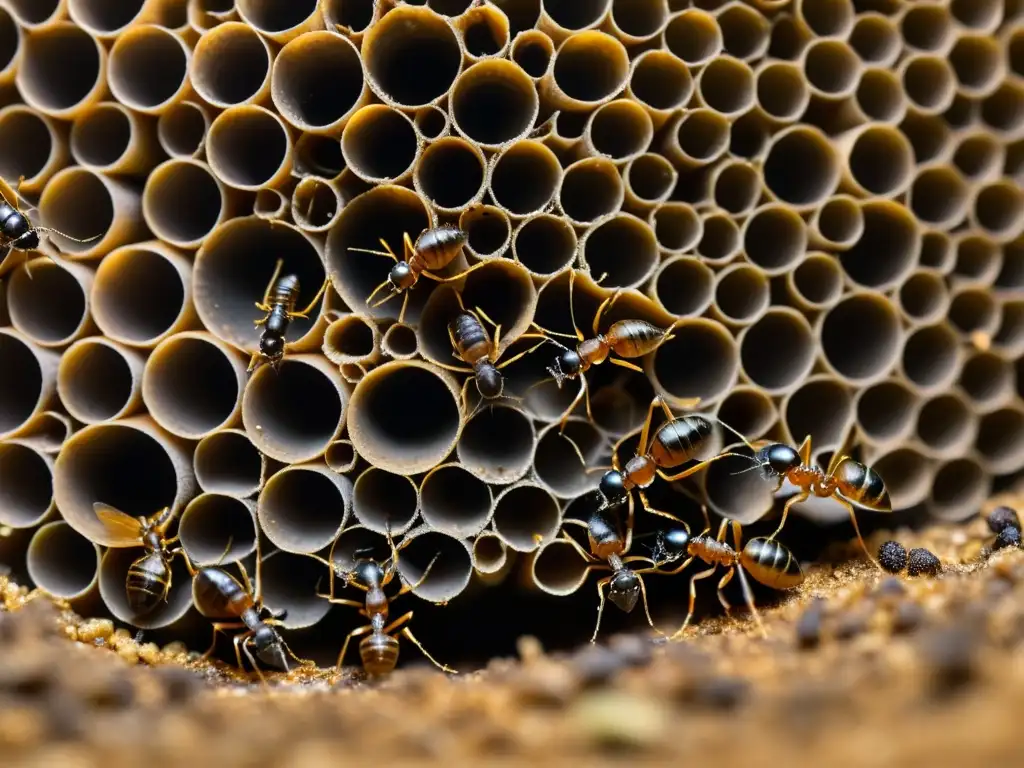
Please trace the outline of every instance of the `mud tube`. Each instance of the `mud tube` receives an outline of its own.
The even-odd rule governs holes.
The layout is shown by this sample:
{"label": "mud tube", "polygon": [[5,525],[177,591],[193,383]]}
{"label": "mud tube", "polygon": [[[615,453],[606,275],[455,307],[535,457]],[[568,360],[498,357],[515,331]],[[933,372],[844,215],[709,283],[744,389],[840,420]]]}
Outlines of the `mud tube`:
{"label": "mud tube", "polygon": [[740,349],[741,373],[750,381],[770,394],[782,394],[804,380],[814,365],[816,356],[813,329],[801,312],[787,308],[772,308],[753,324],[742,332],[737,339]]}
{"label": "mud tube", "polygon": [[584,227],[603,217],[611,215],[618,211],[625,199],[625,186],[613,160],[602,157],[580,159],[568,166],[562,176],[557,195],[558,206],[572,225],[579,227]]}
{"label": "mud tube", "polygon": [[697,317],[703,314],[715,298],[716,280],[714,272],[697,258],[690,256],[674,256],[662,262],[650,285],[649,292],[652,298],[667,312],[678,317]]}
{"label": "mud tube", "polygon": [[[49,117],[68,120],[74,119],[85,109],[102,100],[108,91],[107,79],[108,57],[106,50],[99,41],[71,22],[60,21],[38,26],[23,42],[15,82],[20,94],[28,106]],[[10,7],[15,16],[20,17],[19,8]],[[28,0],[23,0],[21,5],[29,6]]]}
{"label": "mud tube", "polygon": [[138,352],[102,336],[95,336],[79,340],[66,350],[62,356],[57,375],[57,392],[63,405],[76,420],[89,424],[111,421],[131,415],[141,407],[141,384],[145,360]]}
{"label": "mud tube", "polygon": [[771,302],[769,279],[759,267],[743,263],[729,265],[715,276],[714,299],[712,306],[712,316],[717,320],[734,328],[747,326],[758,321],[768,309]]}
{"label": "mud tube", "polygon": [[974,443],[979,434],[979,418],[972,410],[969,402],[962,395],[955,393],[943,393],[922,402],[917,415],[916,432],[921,451],[932,458],[942,459],[955,458],[964,455]]}
{"label": "mud tube", "polygon": [[950,297],[945,280],[941,274],[928,270],[921,270],[913,273],[900,287],[896,295],[900,310],[908,324],[912,326],[935,324],[948,315],[950,304]]}
{"label": "mud tube", "polygon": [[11,323],[15,329],[40,346],[48,348],[64,347],[95,329],[91,320],[89,298],[93,282],[94,272],[85,266],[64,261],[58,262],[45,257],[28,261],[16,268],[8,278],[7,307]]}
{"label": "mud tube", "polygon": [[486,191],[487,160],[481,150],[463,139],[450,136],[437,140],[425,148],[415,164],[413,178],[415,189],[438,213],[453,214],[480,203]]}
{"label": "mud tube", "polygon": [[367,529],[382,535],[391,530],[392,535],[405,534],[414,524],[420,515],[420,501],[419,490],[413,480],[378,468],[371,467],[363,471],[357,478],[353,489],[352,504],[354,517]]}
{"label": "mud tube", "polygon": [[[62,125],[22,104],[13,104],[0,109],[0,177],[15,180],[24,177],[20,187],[21,193],[34,195],[40,193],[49,179],[67,163],[69,158],[67,129]],[[0,11],[0,31],[2,27],[3,11]]]}
{"label": "mud tube", "polygon": [[236,562],[255,554],[257,547],[257,525],[254,502],[216,493],[202,493],[190,502],[179,520],[178,533],[183,548],[194,566],[213,565]]}
{"label": "mud tube", "polygon": [[567,268],[572,266],[576,259],[578,250],[578,241],[576,233],[571,224],[561,217],[546,212],[526,218],[516,229],[512,236],[512,250],[513,258],[527,268],[535,282],[541,282]]}
{"label": "mud tube", "polygon": [[204,162],[188,158],[170,159],[157,167],[148,176],[142,199],[142,213],[148,227],[156,236],[174,246],[190,250],[199,248],[210,234],[241,210],[242,201],[238,193],[226,187]]}
{"label": "mud tube", "polygon": [[404,183],[409,180],[419,159],[421,150],[415,127],[409,117],[397,110],[382,104],[364,106],[354,113],[346,124],[341,139],[342,154],[347,168],[363,180],[372,184]]}
{"label": "mud tube", "polygon": [[656,238],[662,251],[669,254],[681,253],[692,250],[700,241],[703,235],[703,223],[694,207],[685,203],[671,201],[657,206],[648,217],[648,221],[654,230]]}
{"label": "mud tube", "polygon": [[16,331],[9,329],[0,329],[0,362],[9,372],[0,385],[0,439],[16,437],[30,433],[53,401],[56,390],[56,379],[59,355],[37,345]]}
{"label": "mud tube", "polygon": [[315,553],[329,546],[346,526],[352,506],[353,485],[349,479],[333,472],[324,464],[312,463],[286,467],[272,476],[260,492],[256,510],[261,530],[274,545],[283,551],[301,554]]}
{"label": "mud tube", "polygon": [[860,207],[865,224],[863,232],[854,245],[838,257],[851,282],[876,290],[887,290],[899,284],[912,272],[919,260],[922,248],[922,231],[911,212],[901,204],[885,200],[869,200]]}
{"label": "mud tube", "polygon": [[[644,367],[657,393],[666,396],[670,404],[681,399],[700,397],[702,409],[712,406],[730,392],[736,383],[740,366],[739,348],[732,336],[723,325],[715,321],[699,318],[687,318],[679,322],[674,331],[674,337],[661,345],[645,360]],[[701,366],[695,367],[689,362],[697,358],[703,361]]]}
{"label": "mud tube", "polygon": [[239,105],[225,110],[212,122],[207,136],[206,147],[207,160],[215,175],[227,185],[241,190],[254,192],[264,188],[280,187],[289,181],[292,168],[291,156],[293,145],[292,138],[286,125],[279,117],[265,108],[253,105]]}
{"label": "mud tube", "polygon": [[855,292],[848,295],[818,318],[816,331],[826,367],[846,382],[860,386],[865,386],[884,378],[897,362],[904,344],[903,332],[897,311],[883,294],[872,292]]}
{"label": "mud tube", "polygon": [[581,464],[579,457],[570,440],[574,441],[589,466],[596,464],[607,448],[605,439],[591,423],[580,417],[569,417],[563,435],[557,423],[547,426],[539,433],[534,452],[534,469],[538,483],[556,497],[564,499],[574,498],[596,487],[600,476],[595,473],[586,473],[587,467]]}
{"label": "mud tube", "polygon": [[555,539],[558,534],[562,520],[562,511],[556,498],[541,486],[528,482],[523,482],[504,489],[495,501],[493,516],[493,527],[495,535],[512,550],[522,552],[531,552]]}
{"label": "mud tube", "polygon": [[193,458],[193,470],[199,486],[204,492],[230,496],[243,499],[252,497],[261,490],[267,467],[266,457],[260,452],[242,429],[227,429],[212,433],[197,443]]}
{"label": "mud tube", "polygon": [[466,423],[456,448],[459,461],[462,467],[484,482],[503,485],[520,480],[529,471],[537,439],[534,427],[527,415],[517,408],[503,405],[495,405],[481,410]]}
{"label": "mud tube", "polygon": [[252,26],[239,22],[227,22],[205,32],[195,45],[189,73],[194,90],[207,104],[219,109],[244,104],[264,104],[269,101],[274,53],[270,45]]}
{"label": "mud tube", "polygon": [[653,274],[657,266],[659,255],[658,243],[651,228],[641,219],[626,213],[619,213],[607,217],[594,223],[580,239],[579,246],[581,264],[595,275],[608,274],[604,286],[614,288],[635,288],[646,282]]}
{"label": "mud tube", "polygon": [[70,136],[70,149],[72,157],[81,165],[91,170],[117,175],[146,175],[160,160],[160,151],[156,136],[156,124],[154,119],[141,116],[119,104],[103,103],[88,109],[72,126]]}
{"label": "mud tube", "polygon": [[[841,166],[839,156],[833,145],[821,131],[811,126],[800,125],[785,129],[774,136],[767,150],[763,168],[765,189],[770,197],[799,211],[809,211],[819,206],[832,196],[841,179]],[[794,168],[800,168],[800,174],[794,174]]]}
{"label": "mud tube", "polygon": [[786,284],[790,300],[799,310],[814,312],[832,307],[841,299],[844,289],[844,278],[842,269],[836,258],[831,253],[812,252],[790,272],[786,276]]}
{"label": "mud tube", "polygon": [[26,564],[29,577],[36,587],[60,600],[65,600],[74,605],[84,602],[90,596],[95,596],[100,559],[100,548],[78,533],[65,522],[59,521],[45,524],[34,533],[26,551]]}
{"label": "mud tube", "polygon": [[436,531],[461,539],[474,537],[483,531],[490,523],[494,505],[491,490],[485,482],[457,463],[441,464],[428,472],[421,482],[420,491],[421,514],[424,524]]}
{"label": "mud tube", "polygon": [[1018,404],[991,412],[982,417],[975,447],[989,472],[999,475],[1003,475],[1019,471],[1024,465],[1024,412]]}
{"label": "mud tube", "polygon": [[929,511],[933,517],[944,522],[960,522],[976,514],[989,494],[991,487],[991,479],[977,459],[968,457],[949,460],[939,465],[935,470],[934,479],[927,505]]}
{"label": "mud tube", "polygon": [[478,205],[466,209],[459,218],[459,227],[469,235],[464,249],[470,261],[484,261],[501,257],[507,253],[512,241],[512,225],[508,214],[500,208],[490,205]]}
{"label": "mud tube", "polygon": [[920,393],[927,394],[944,391],[954,382],[962,366],[963,356],[958,335],[952,326],[947,321],[938,324],[917,328],[908,334],[902,352],[901,372],[908,382]]}
{"label": "mud tube", "polygon": [[1006,405],[1014,398],[1014,370],[1011,362],[989,351],[976,351],[968,356],[960,372],[959,387],[971,401],[976,412],[987,413]]}
{"label": "mud tube", "polygon": [[0,524],[17,529],[33,528],[53,516],[56,511],[53,496],[53,458],[25,440],[5,440],[0,443],[0,498]]}
{"label": "mud tube", "polygon": [[[398,570],[405,583],[420,584],[411,592],[424,600],[443,603],[450,601],[463,592],[472,576],[472,552],[468,542],[459,540],[439,532],[430,530],[427,526],[421,526],[407,533],[403,542],[409,542],[403,549],[398,564]],[[427,565],[434,563],[428,574],[424,577]]]}

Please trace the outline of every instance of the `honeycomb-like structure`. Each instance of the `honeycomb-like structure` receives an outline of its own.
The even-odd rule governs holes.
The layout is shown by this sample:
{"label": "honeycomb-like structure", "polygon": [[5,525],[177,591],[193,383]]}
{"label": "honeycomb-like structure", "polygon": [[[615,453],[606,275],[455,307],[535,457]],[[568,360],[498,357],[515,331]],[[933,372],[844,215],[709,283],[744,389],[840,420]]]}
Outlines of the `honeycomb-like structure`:
{"label": "honeycomb-like structure", "polygon": [[[285,632],[315,627],[334,609],[319,596],[328,556],[344,571],[369,547],[386,558],[385,533],[404,545],[397,570],[425,601],[475,600],[518,569],[522,589],[567,596],[584,585],[588,564],[562,536],[564,519],[579,518],[616,441],[627,459],[655,394],[680,407],[685,400],[746,436],[798,444],[810,434],[818,461],[843,448],[877,469],[896,508],[957,522],[976,513],[996,478],[1024,469],[1024,405],[1018,383],[1024,337],[1024,5],[1004,0],[146,0],[0,0],[0,172],[45,238],[38,251],[9,250],[4,256],[0,356],[0,560],[72,604],[147,631],[177,629],[196,619],[187,569],[178,558],[167,602],[144,616],[130,610],[123,585],[139,548],[125,547],[95,515],[95,501],[141,516],[170,506],[179,543],[197,565],[265,559],[260,586],[268,608],[286,611]],[[579,392],[579,381],[556,383],[546,370],[561,350],[551,342],[534,350],[536,327],[573,336],[573,318],[587,338],[619,319],[643,319],[672,333],[634,372],[606,363],[586,373],[593,418],[579,400],[561,435],[560,418]],[[752,525],[778,507],[771,489],[743,458],[716,463],[681,490],[652,487],[658,505],[701,525],[690,495],[704,498],[713,513]],[[377,305],[393,261],[367,252],[446,223],[466,231],[466,245],[439,280],[422,279],[403,296]],[[484,407],[453,354],[448,328],[461,305],[500,325],[498,361],[528,352],[504,369],[506,397]],[[329,283],[307,318],[292,320],[283,364],[246,370],[260,343],[260,302],[279,259],[298,280],[300,309]],[[804,510],[820,520],[845,519],[842,507],[808,503]],[[741,444],[731,431],[719,431],[701,456]]]}

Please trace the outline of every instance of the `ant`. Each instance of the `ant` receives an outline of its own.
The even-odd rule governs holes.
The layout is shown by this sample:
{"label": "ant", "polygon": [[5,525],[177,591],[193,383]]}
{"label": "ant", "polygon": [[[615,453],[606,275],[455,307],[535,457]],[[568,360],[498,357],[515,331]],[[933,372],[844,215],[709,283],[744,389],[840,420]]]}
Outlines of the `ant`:
{"label": "ant", "polygon": [[[723,519],[715,539],[710,536],[711,527],[706,506],[701,505],[706,527],[698,536],[692,536],[689,527],[682,521],[684,528],[659,532],[655,555],[659,566],[686,557],[682,564],[670,571],[656,571],[665,575],[673,575],[683,571],[696,558],[712,566],[692,576],[690,581],[688,613],[682,627],[668,639],[675,640],[681,637],[691,622],[694,613],[697,581],[712,576],[720,565],[727,568],[727,574],[719,581],[717,589],[718,599],[728,614],[732,607],[724,595],[723,588],[738,574],[745,600],[763,636],[767,638],[767,633],[756,608],[750,586],[743,572],[747,572],[757,581],[776,590],[791,589],[803,583],[804,575],[799,563],[787,547],[772,538],[759,537],[748,540],[745,547],[742,543],[742,527],[738,522]],[[727,526],[731,523],[734,547],[725,541]]]}
{"label": "ant", "polygon": [[[354,629],[346,637],[338,657],[336,666],[339,674],[351,639],[370,633],[359,642],[359,651],[365,671],[372,677],[387,675],[395,669],[399,653],[399,641],[395,634],[400,634],[417,646],[429,661],[444,672],[455,674],[456,671],[434,659],[406,625],[413,617],[413,611],[409,611],[388,624],[389,604],[397,598],[415,589],[425,581],[438,556],[433,558],[418,581],[414,584],[404,583],[399,591],[389,598],[383,590],[393,579],[397,571],[399,550],[405,546],[409,540],[396,548],[389,529],[386,536],[391,555],[383,564],[369,558],[356,560],[351,571],[338,571],[345,586],[351,585],[366,593],[364,602],[335,597],[335,573],[337,566],[333,560],[334,544],[327,560],[315,555],[310,556],[328,566],[330,575],[329,594],[316,593],[333,604],[352,606],[370,620],[370,624]],[[366,548],[354,551],[354,557],[373,550]]]}
{"label": "ant", "polygon": [[775,480],[777,492],[785,479],[799,488],[799,492],[786,501],[778,528],[768,539],[774,539],[783,528],[791,507],[806,500],[812,495],[822,498],[833,498],[847,509],[857,537],[869,560],[877,567],[881,567],[872,555],[862,537],[856,518],[855,507],[883,513],[892,512],[892,504],[883,480],[873,469],[845,454],[842,448],[834,452],[825,471],[811,463],[811,437],[807,436],[798,449],[784,443],[771,443],[757,450],[747,443],[754,452],[752,469],[760,469],[766,478]]}
{"label": "ant", "polygon": [[[657,630],[650,615],[646,590],[642,574],[657,572],[657,564],[653,559],[638,555],[628,555],[632,545],[634,524],[634,508],[630,505],[627,516],[624,535],[617,525],[610,524],[597,508],[586,522],[568,518],[563,523],[577,525],[587,530],[590,553],[585,549],[563,529],[562,535],[576,550],[588,564],[587,572],[594,570],[609,570],[613,573],[597,581],[599,601],[597,622],[590,643],[596,643],[606,599],[604,588],[608,587],[607,598],[622,611],[629,613],[635,608],[638,599],[642,598],[646,618],[651,627]],[[651,563],[649,568],[633,569],[627,564],[640,561]]]}
{"label": "ant", "polygon": [[[203,657],[207,658],[214,652],[218,632],[230,629],[246,628],[245,632],[234,636],[233,643],[239,669],[244,669],[241,655],[243,651],[262,681],[267,682],[255,660],[285,671],[289,670],[286,652],[302,666],[315,666],[313,662],[301,659],[292,652],[274,627],[281,626],[285,611],[264,619],[260,615],[264,608],[261,594],[261,575],[262,561],[258,540],[256,546],[256,586],[255,590],[241,561],[236,563],[242,578],[241,582],[216,565],[194,568],[186,553],[181,551],[192,578],[193,603],[201,615],[213,619],[237,619],[237,621],[213,621],[213,641]],[[256,648],[255,658],[250,650],[250,644]],[[221,560],[230,549],[230,542]]]}
{"label": "ant", "polygon": [[109,547],[130,547],[142,545],[146,552],[131,564],[126,574],[126,591],[129,608],[135,615],[143,615],[152,611],[162,602],[166,600],[172,585],[171,560],[175,554],[184,553],[180,548],[172,551],[168,548],[179,538],[166,539],[165,535],[174,517],[171,507],[167,507],[151,516],[133,517],[107,504],[95,502],[92,508],[112,542]]}
{"label": "ant", "polygon": [[[627,437],[616,443],[612,453],[612,468],[603,475],[598,485],[598,491],[603,500],[601,510],[627,502],[631,511],[633,506],[631,490],[637,487],[643,508],[650,513],[659,515],[677,522],[682,522],[672,514],[652,508],[644,490],[653,483],[656,476],[668,482],[682,480],[718,460],[730,456],[745,456],[741,454],[721,453],[672,475],[665,474],[664,469],[672,469],[693,459],[712,432],[712,423],[701,416],[691,415],[676,417],[659,394],[652,400],[641,432],[636,454],[622,467],[619,462],[618,450]],[[649,438],[654,411],[659,405],[667,419]],[[697,405],[701,400],[695,398],[686,405]]]}
{"label": "ant", "polygon": [[99,239],[101,235],[86,239],[75,238],[51,227],[34,226],[18,205],[20,197],[19,191],[25,176],[20,176],[18,184],[18,190],[12,189],[7,182],[0,178],[0,225],[0,247],[6,247],[13,250],[25,252],[38,249],[41,243],[40,233],[52,232],[75,242],[86,243]]}
{"label": "ant", "polygon": [[[564,430],[568,417],[583,398],[588,417],[593,420],[585,373],[590,367],[607,361],[615,365],[642,373],[643,369],[623,358],[639,358],[651,352],[665,342],[673,338],[671,328],[663,330],[643,320],[627,319],[617,321],[611,325],[605,334],[598,333],[601,317],[619,298],[621,291],[617,291],[599,305],[593,320],[593,338],[586,339],[576,323],[573,301],[573,289],[576,273],[573,269],[569,274],[569,306],[575,335],[551,331],[533,323],[546,339],[564,350],[547,370],[560,389],[565,380],[581,379],[581,390],[561,417],[561,429]],[[550,336],[560,336],[577,340],[576,348],[572,349],[555,340]],[[613,353],[619,357],[609,357]]]}
{"label": "ant", "polygon": [[279,259],[266,289],[262,302],[257,302],[256,307],[267,315],[255,322],[256,327],[264,326],[259,342],[259,351],[252,355],[248,369],[249,374],[264,360],[270,363],[274,370],[278,370],[285,352],[285,335],[291,321],[296,318],[308,318],[308,314],[318,302],[328,287],[329,279],[325,279],[322,286],[308,306],[300,312],[295,311],[300,289],[299,278],[292,273],[279,278],[283,263],[283,259]]}
{"label": "ant", "polygon": [[[385,281],[378,285],[365,300],[370,308],[377,308],[398,294],[405,293],[398,320],[402,324],[409,297],[407,291],[416,285],[421,275],[440,283],[452,282],[460,279],[486,262],[482,262],[453,277],[445,278],[433,273],[450,264],[468,240],[468,233],[456,226],[443,225],[424,230],[414,244],[407,232],[403,236],[403,260],[397,257],[386,240],[380,239],[385,251],[349,247],[349,251],[361,252],[390,257],[396,262]],[[375,295],[385,287],[389,287],[389,293],[377,303],[369,304]]]}
{"label": "ant", "polygon": [[[481,399],[490,400],[502,397],[504,381],[500,370],[539,348],[544,341],[498,364],[501,326],[493,321],[482,309],[466,310],[460,294],[456,293],[456,297],[462,310],[448,325],[448,333],[453,351],[452,356],[468,364],[469,368],[439,363],[434,363],[445,369],[461,373],[471,373]],[[481,317],[494,328],[493,341],[485,328]],[[462,400],[465,405],[469,380],[468,377],[463,385]],[[524,338],[538,338],[535,334],[524,334]]]}

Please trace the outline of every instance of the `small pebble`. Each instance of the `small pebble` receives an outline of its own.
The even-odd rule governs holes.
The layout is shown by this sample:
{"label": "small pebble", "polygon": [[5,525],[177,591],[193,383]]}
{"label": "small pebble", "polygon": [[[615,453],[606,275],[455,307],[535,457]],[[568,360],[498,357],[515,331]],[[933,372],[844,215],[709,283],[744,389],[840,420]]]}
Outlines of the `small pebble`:
{"label": "small pebble", "polygon": [[993,550],[998,550],[1011,547],[1018,548],[1021,546],[1021,531],[1016,526],[1008,525],[1001,529],[997,535],[993,545]]}
{"label": "small pebble", "polygon": [[932,575],[930,576],[938,575],[941,571],[941,563],[937,556],[926,549],[922,548],[914,548],[908,553],[907,562],[907,571],[909,576]]}
{"label": "small pebble", "polygon": [[885,542],[879,547],[878,554],[879,563],[884,570],[893,574],[899,573],[906,567],[907,561],[907,551],[899,542],[890,540]]}
{"label": "small pebble", "polygon": [[622,658],[616,653],[603,645],[589,645],[575,655],[571,662],[572,667],[584,685],[588,687],[603,685],[611,679],[625,666]]}
{"label": "small pebble", "polygon": [[203,687],[202,680],[194,673],[181,667],[168,666],[157,669],[158,679],[163,683],[165,696],[168,703],[177,705],[184,704],[192,700]]}
{"label": "small pebble", "polygon": [[924,620],[925,614],[923,609],[919,604],[907,601],[898,605],[894,613],[892,626],[893,632],[901,634],[907,634],[912,632],[919,628]]}
{"label": "small pebble", "polygon": [[116,710],[126,709],[132,706],[136,699],[134,686],[128,678],[112,673],[107,679],[96,682],[95,686],[84,696],[84,700],[97,709]]}
{"label": "small pebble", "polygon": [[632,635],[617,635],[612,637],[609,642],[609,648],[617,654],[625,665],[632,667],[643,667],[649,664],[653,655],[653,643],[642,635],[630,634]]}
{"label": "small pebble", "polygon": [[1005,506],[1000,506],[993,510],[989,515],[987,519],[988,526],[993,533],[998,534],[1006,528],[1012,526],[1020,531],[1021,525],[1018,516],[1012,508]]}
{"label": "small pebble", "polygon": [[923,657],[930,670],[930,681],[937,694],[945,694],[964,687],[974,678],[976,670],[976,654],[980,647],[979,636],[972,628],[961,626],[940,629],[928,635],[923,644]]}
{"label": "small pebble", "polygon": [[729,676],[706,676],[697,679],[689,692],[689,701],[699,707],[717,710],[732,710],[743,704],[749,694],[750,684],[746,679]]}
{"label": "small pebble", "polygon": [[865,613],[857,611],[845,614],[839,617],[834,630],[835,637],[839,640],[849,640],[861,634],[867,629],[869,618]]}
{"label": "small pebble", "polygon": [[875,592],[878,597],[887,598],[901,597],[905,594],[906,590],[905,586],[899,579],[891,577],[885,577],[879,584]]}

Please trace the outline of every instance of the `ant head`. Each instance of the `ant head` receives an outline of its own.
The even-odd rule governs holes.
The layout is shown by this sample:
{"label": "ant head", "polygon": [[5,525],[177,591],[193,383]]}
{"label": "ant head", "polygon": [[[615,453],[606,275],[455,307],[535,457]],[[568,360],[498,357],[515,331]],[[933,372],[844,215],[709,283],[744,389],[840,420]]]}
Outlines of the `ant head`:
{"label": "ant head", "polygon": [[395,292],[400,292],[406,290],[412,286],[415,281],[415,277],[408,263],[400,260],[391,270],[388,277],[388,281]]}
{"label": "ant head", "polygon": [[38,232],[34,229],[30,229],[10,243],[10,247],[15,250],[28,251],[37,249],[41,241]]}
{"label": "ant head", "polygon": [[287,672],[288,666],[281,638],[274,628],[266,624],[262,624],[253,632],[252,641],[258,658],[264,663]]}
{"label": "ant head", "polygon": [[623,474],[617,470],[610,470],[602,476],[598,486],[598,491],[604,499],[606,506],[612,506],[625,502],[628,496],[628,491],[625,486],[625,478]]}
{"label": "ant head", "polygon": [[660,532],[659,531],[658,542],[664,556],[670,560],[675,560],[687,553],[689,543],[691,538],[689,533],[686,529],[680,528],[675,528]]}
{"label": "ant head", "polygon": [[283,338],[279,336],[268,334],[264,334],[260,339],[259,345],[260,353],[271,362],[276,362],[282,359],[285,351],[285,343]]}
{"label": "ant head", "polygon": [[382,566],[374,560],[360,560],[356,564],[353,570],[354,578],[359,582],[365,586],[370,586],[379,584],[383,581],[384,573]]}
{"label": "ant head", "polygon": [[800,456],[796,449],[786,444],[776,443],[762,448],[754,458],[769,476],[784,476],[791,470],[801,465],[802,461]]}
{"label": "ant head", "polygon": [[482,398],[488,399],[492,399],[500,397],[503,391],[503,376],[493,364],[486,365],[482,365],[475,371],[475,381],[478,391]]}
{"label": "ant head", "polygon": [[565,379],[570,379],[580,375],[582,368],[582,360],[579,354],[573,349],[565,349],[556,359],[554,364],[549,370],[555,379],[559,387]]}
{"label": "ant head", "polygon": [[621,610],[627,613],[631,612],[639,599],[641,591],[640,578],[636,573],[626,567],[614,573],[611,578],[608,591],[608,599]]}

